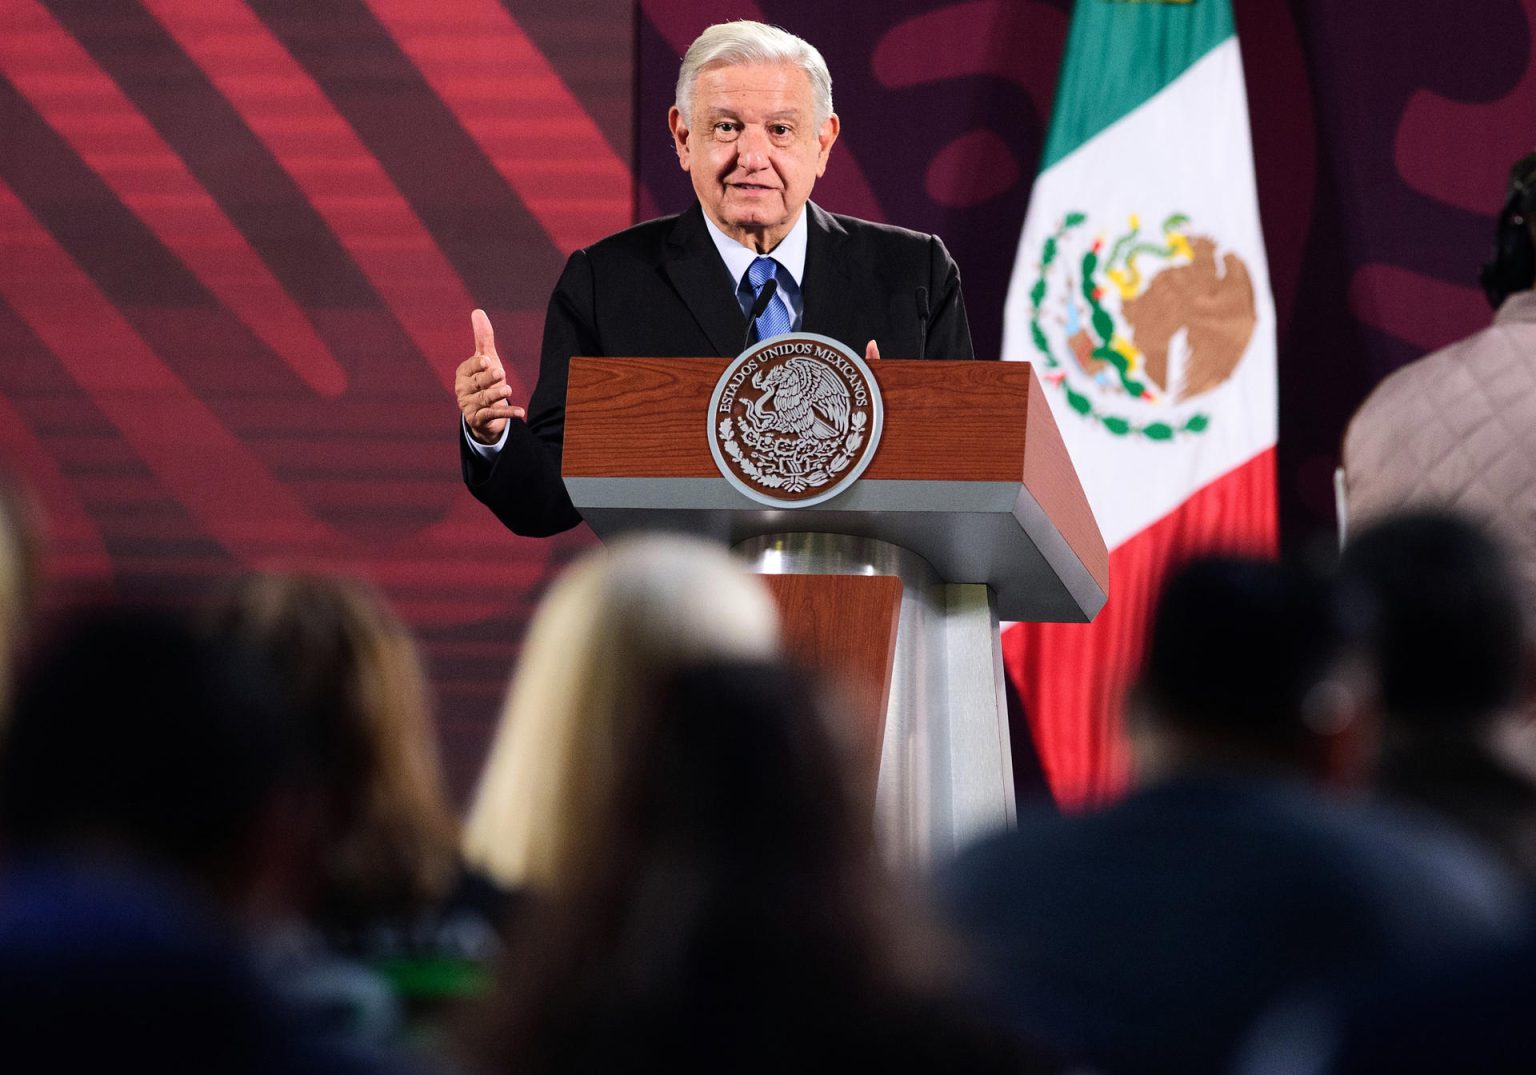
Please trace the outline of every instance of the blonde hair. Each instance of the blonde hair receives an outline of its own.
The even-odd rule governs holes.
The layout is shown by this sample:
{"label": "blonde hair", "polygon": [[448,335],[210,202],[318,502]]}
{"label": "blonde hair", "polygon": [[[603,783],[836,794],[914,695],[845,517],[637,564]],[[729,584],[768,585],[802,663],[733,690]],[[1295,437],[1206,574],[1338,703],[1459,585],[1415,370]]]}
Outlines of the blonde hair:
{"label": "blonde hair", "polygon": [[457,871],[458,824],[444,788],[425,672],[413,636],[374,587],[362,580],[292,573],[255,573],[244,578],[216,614],[215,626],[263,653],[272,661],[290,701],[310,724],[304,733],[325,788],[332,816],[317,914],[342,920],[419,909],[443,895]]}
{"label": "blonde hair", "polygon": [[466,859],[507,887],[563,888],[574,849],[593,827],[624,768],[628,752],[627,717],[633,705],[648,697],[669,673],[686,664],[717,658],[764,658],[778,654],[778,612],[764,586],[720,549],[691,539],[653,536],[623,540],[585,556],[554,584],[533,620],[465,829]]}

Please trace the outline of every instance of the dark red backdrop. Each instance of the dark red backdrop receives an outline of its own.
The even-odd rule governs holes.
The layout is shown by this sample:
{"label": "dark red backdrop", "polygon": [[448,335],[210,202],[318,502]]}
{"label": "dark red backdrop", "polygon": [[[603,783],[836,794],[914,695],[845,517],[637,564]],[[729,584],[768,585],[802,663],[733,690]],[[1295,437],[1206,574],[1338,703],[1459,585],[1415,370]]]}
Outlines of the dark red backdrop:
{"label": "dark red backdrop", "polygon": [[[252,566],[287,564],[354,571],[376,579],[421,633],[441,696],[443,738],[457,788],[471,781],[525,619],[549,572],[590,537],[527,542],[501,532],[458,488],[449,379],[470,346],[467,310],[485,305],[524,385],[532,380],[544,300],[567,252],[638,217],[680,208],[691,194],[671,155],[663,124],[679,52],[705,23],[726,16],[767,17],[821,44],[832,68],[844,133],[817,198],[831,208],[943,233],[963,268],[978,351],[997,351],[1001,305],[1047,117],[1067,21],[1065,0],[889,0],[879,3],[550,0],[0,0],[0,450],[50,514],[53,609],[111,594],[193,602],[210,582]],[[1506,164],[1536,140],[1535,0],[1446,5],[1436,0],[1234,0],[1248,73],[1261,201],[1281,323],[1281,474],[1284,539],[1294,545],[1332,530],[1330,474],[1344,419],[1381,374],[1487,319],[1472,279],[1486,250]]]}

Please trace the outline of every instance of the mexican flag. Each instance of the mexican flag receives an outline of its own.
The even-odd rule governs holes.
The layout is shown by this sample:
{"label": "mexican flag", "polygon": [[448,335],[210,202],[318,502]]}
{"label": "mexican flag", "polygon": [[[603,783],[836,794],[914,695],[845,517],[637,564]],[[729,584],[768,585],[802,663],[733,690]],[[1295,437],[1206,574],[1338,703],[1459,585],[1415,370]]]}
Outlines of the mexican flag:
{"label": "mexican flag", "polygon": [[1069,807],[1098,801],[1121,790],[1129,771],[1121,714],[1122,697],[1141,660],[1151,610],[1167,571],[1196,553],[1220,549],[1272,555],[1277,543],[1275,452],[1277,421],[1275,320],[1257,204],[1242,65],[1229,0],[1077,0],[1041,167],[1018,250],[1005,309],[1003,357],[1034,363],[1111,553],[1109,602],[1092,625],[1018,624],[1003,635],[1004,660],[1023,701],[1042,765],[1057,800]]}

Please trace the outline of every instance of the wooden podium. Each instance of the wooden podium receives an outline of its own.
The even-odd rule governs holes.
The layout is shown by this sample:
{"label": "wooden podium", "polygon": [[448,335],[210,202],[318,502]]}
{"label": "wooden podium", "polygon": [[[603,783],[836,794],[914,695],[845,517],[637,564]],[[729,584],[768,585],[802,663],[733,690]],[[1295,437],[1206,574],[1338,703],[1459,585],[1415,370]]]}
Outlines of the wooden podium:
{"label": "wooden podium", "polygon": [[1108,554],[1040,385],[1028,363],[887,360],[870,363],[884,401],[884,431],[865,472],[841,494],[810,507],[774,507],[749,499],[727,481],[712,458],[708,429],[711,392],[731,359],[574,358],[570,365],[563,472],[573,502],[600,538],[638,529],[681,531],[726,543],[766,576],[784,612],[787,648],[805,664],[831,673],[868,767],[881,846],[891,860],[923,869],[945,859],[977,834],[1012,824],[1014,799],[999,633],[999,620],[1088,622],[1106,602]]}

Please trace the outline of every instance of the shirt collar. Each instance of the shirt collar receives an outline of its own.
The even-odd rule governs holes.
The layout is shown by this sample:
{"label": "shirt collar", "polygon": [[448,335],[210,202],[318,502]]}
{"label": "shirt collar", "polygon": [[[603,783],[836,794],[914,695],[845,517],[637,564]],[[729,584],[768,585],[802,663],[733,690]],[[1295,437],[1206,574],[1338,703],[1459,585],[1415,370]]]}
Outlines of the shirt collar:
{"label": "shirt collar", "polygon": [[[790,276],[797,287],[802,283],[807,247],[808,229],[806,208],[802,207],[799,217],[781,242],[769,253]],[[740,281],[754,260],[761,255],[728,236],[716,226],[707,213],[702,213],[711,238],[735,281]]]}

